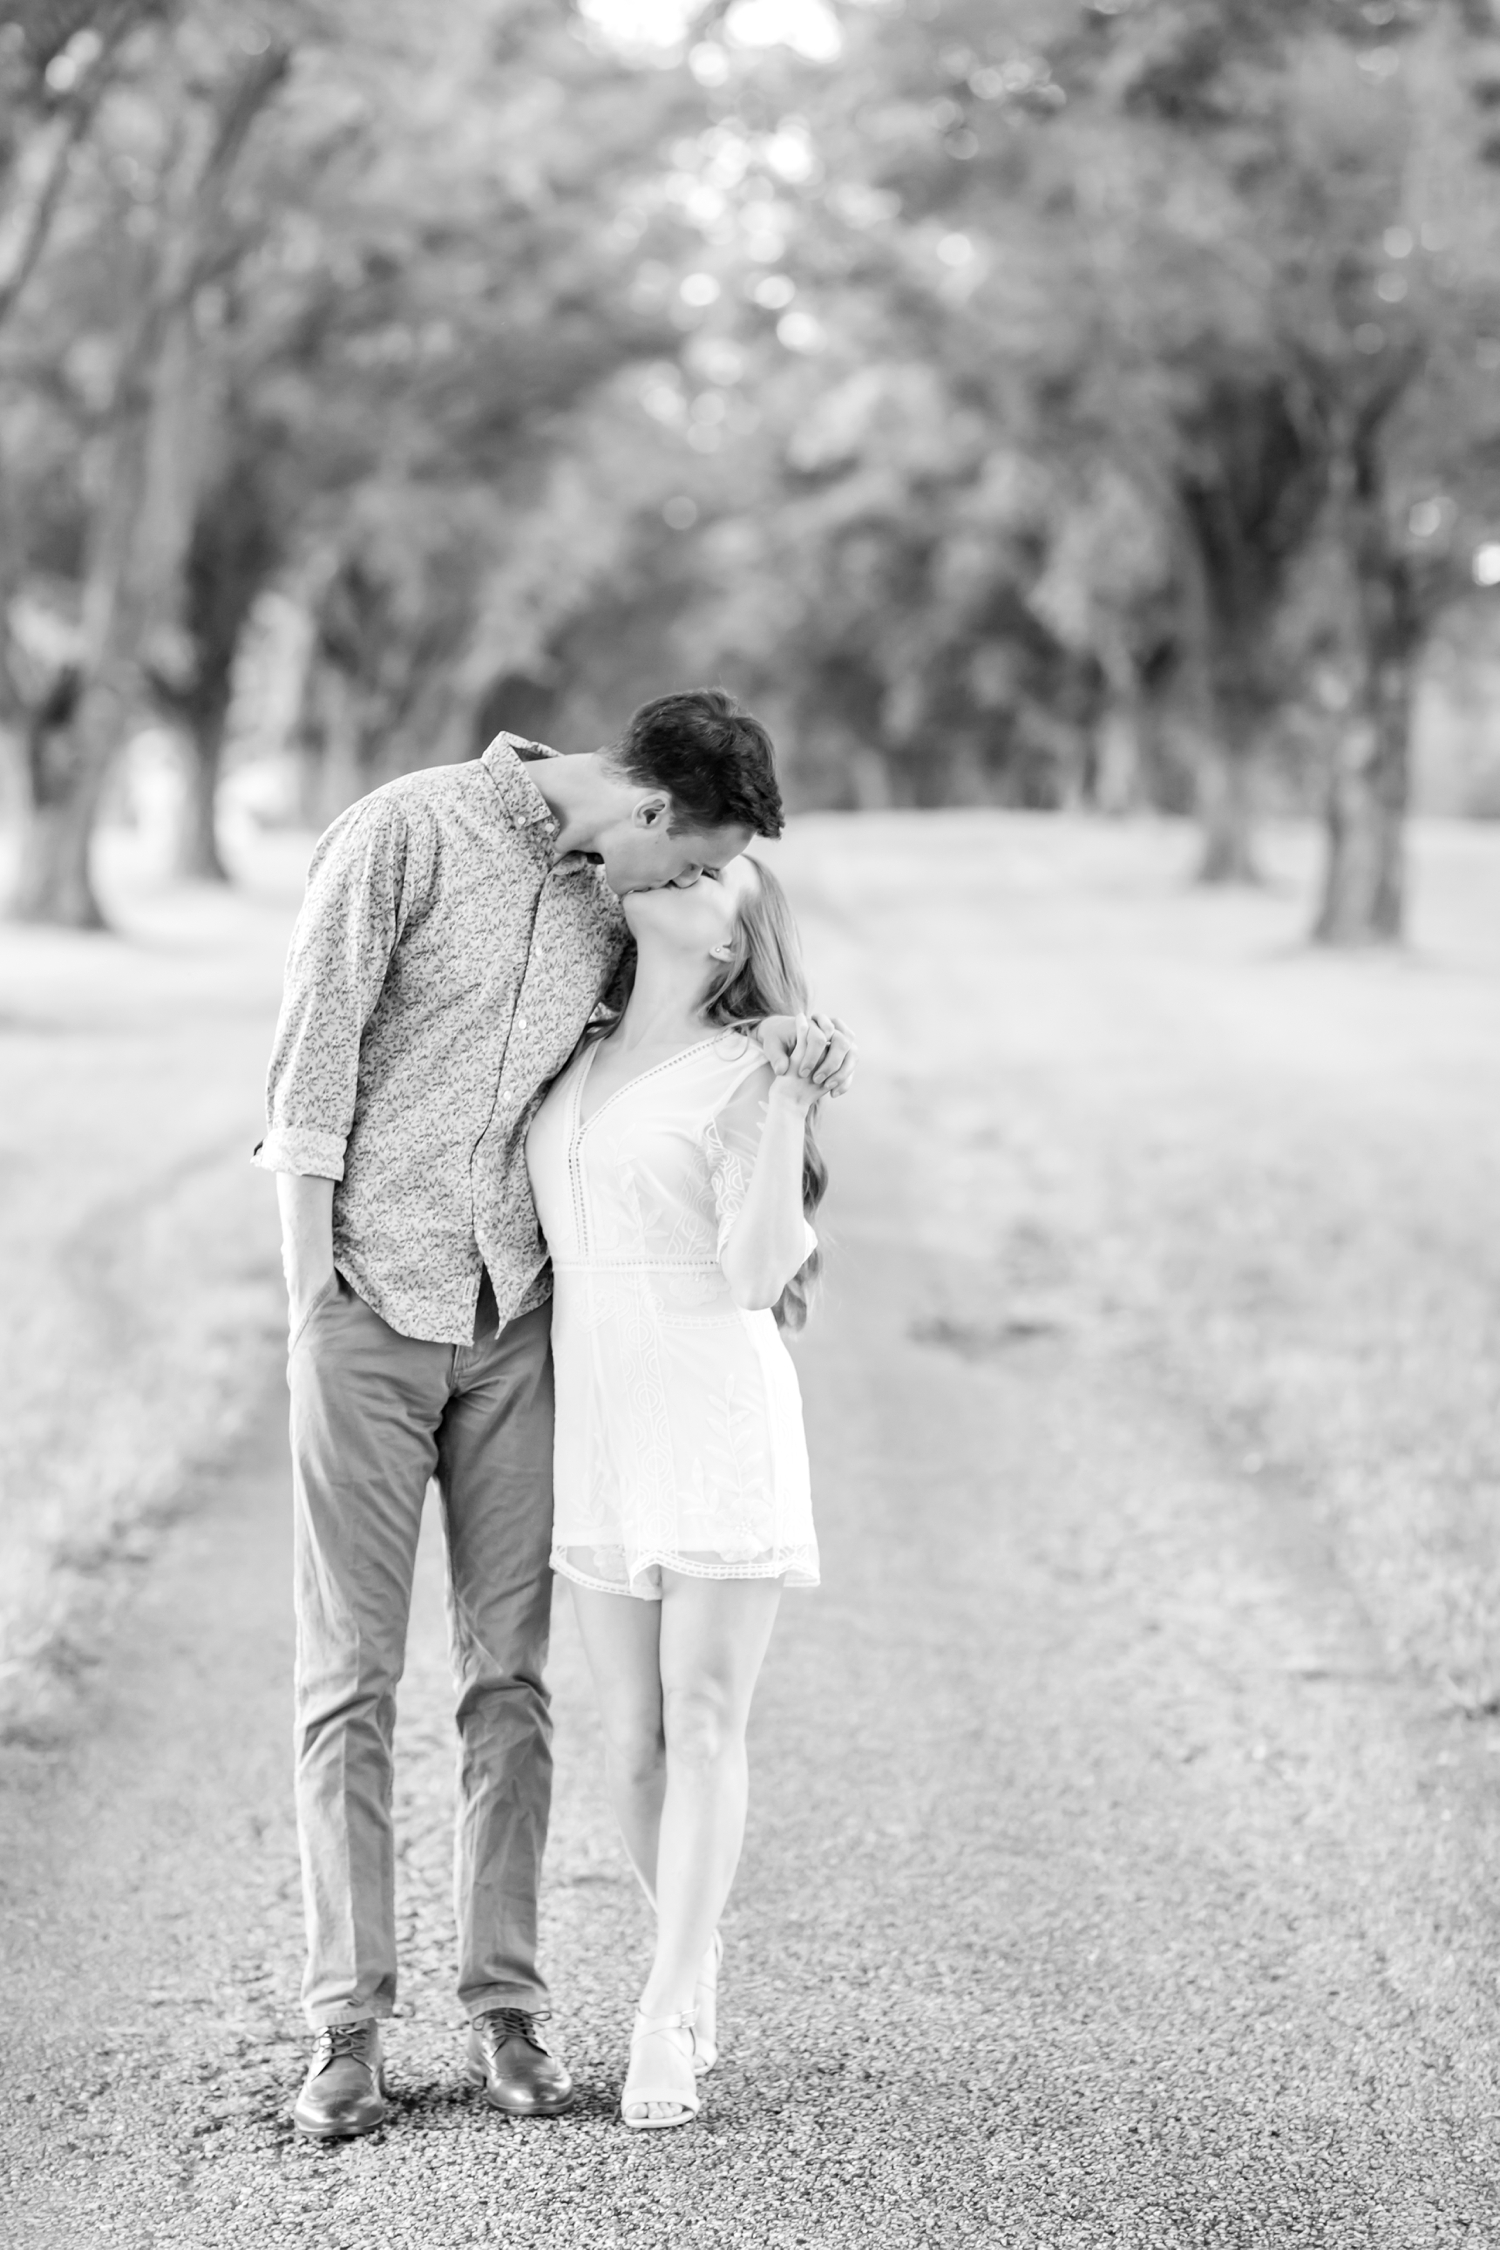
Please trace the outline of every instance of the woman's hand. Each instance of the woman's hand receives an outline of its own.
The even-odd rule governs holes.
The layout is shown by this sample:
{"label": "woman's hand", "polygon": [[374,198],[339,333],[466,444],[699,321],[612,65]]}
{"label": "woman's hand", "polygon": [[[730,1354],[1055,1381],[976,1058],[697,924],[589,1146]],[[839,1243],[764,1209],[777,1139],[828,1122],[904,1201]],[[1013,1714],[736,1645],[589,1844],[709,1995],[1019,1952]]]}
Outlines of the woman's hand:
{"label": "woman's hand", "polygon": [[814,1090],[805,1097],[807,1104],[827,1093],[836,1098],[847,1091],[853,1077],[856,1053],[853,1036],[840,1020],[819,1010],[809,1015],[768,1017],[758,1028],[757,1038],[776,1076],[778,1085],[784,1085],[791,1076],[808,1080]]}

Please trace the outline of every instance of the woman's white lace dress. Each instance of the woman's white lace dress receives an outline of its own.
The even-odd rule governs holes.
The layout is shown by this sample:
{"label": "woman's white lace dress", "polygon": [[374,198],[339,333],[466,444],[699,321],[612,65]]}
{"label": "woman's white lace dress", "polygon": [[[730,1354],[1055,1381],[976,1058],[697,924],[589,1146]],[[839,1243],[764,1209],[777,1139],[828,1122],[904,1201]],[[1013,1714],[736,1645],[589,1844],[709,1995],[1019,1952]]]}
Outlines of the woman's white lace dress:
{"label": "woman's white lace dress", "polygon": [[757,1044],[741,1033],[719,1034],[627,1082],[583,1120],[580,1102],[597,1047],[585,1047],[554,1084],[529,1130],[528,1159],[537,1207],[553,1262],[556,1401],[554,1570],[589,1587],[659,1599],[661,1567],[712,1578],[777,1577],[789,1585],[816,1585],[819,1571],[797,1376],[770,1311],[743,1312],[732,1300],[718,1256],[751,1177],[772,1076]]}

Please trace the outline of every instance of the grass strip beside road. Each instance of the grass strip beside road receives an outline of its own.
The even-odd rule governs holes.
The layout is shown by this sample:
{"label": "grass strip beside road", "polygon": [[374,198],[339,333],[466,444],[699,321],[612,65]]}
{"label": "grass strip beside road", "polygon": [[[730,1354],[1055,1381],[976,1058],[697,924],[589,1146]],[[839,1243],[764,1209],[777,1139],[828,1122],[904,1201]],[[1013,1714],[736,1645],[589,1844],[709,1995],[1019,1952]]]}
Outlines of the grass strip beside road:
{"label": "grass strip beside road", "polygon": [[46,1743],[67,1721],[103,1647],[110,1614],[136,1568],[149,1564],[162,1525],[193,1500],[197,1474],[229,1453],[276,1371],[284,1331],[273,1195],[247,1160],[260,1130],[263,1075],[306,849],[303,840],[269,839],[242,863],[242,885],[230,891],[161,887],[130,838],[109,838],[103,856],[106,894],[118,933],[102,936],[0,927],[0,1446],[0,1733],[13,1744]]}

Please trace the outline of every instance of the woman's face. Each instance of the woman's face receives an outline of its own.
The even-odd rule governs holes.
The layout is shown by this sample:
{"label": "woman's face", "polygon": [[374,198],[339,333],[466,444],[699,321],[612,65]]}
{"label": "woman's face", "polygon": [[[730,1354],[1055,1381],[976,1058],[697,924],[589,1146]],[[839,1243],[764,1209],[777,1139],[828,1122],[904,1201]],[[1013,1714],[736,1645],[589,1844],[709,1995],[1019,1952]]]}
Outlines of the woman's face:
{"label": "woman's face", "polygon": [[626,920],[640,951],[667,952],[704,965],[705,973],[716,948],[732,941],[742,904],[759,882],[754,862],[740,855],[718,870],[706,869],[690,884],[631,892],[623,901]]}

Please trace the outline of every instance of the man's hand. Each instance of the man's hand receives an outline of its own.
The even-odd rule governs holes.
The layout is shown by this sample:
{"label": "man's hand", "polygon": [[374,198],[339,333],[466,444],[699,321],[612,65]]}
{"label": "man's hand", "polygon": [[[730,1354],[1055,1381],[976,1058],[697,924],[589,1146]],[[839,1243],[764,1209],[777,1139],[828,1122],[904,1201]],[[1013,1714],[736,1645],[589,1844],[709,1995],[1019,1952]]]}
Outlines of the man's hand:
{"label": "man's hand", "polygon": [[755,1034],[778,1079],[794,1068],[818,1087],[820,1093],[838,1097],[847,1091],[854,1074],[856,1050],[852,1034],[837,1018],[819,1011],[807,1016],[778,1016],[764,1019]]}

